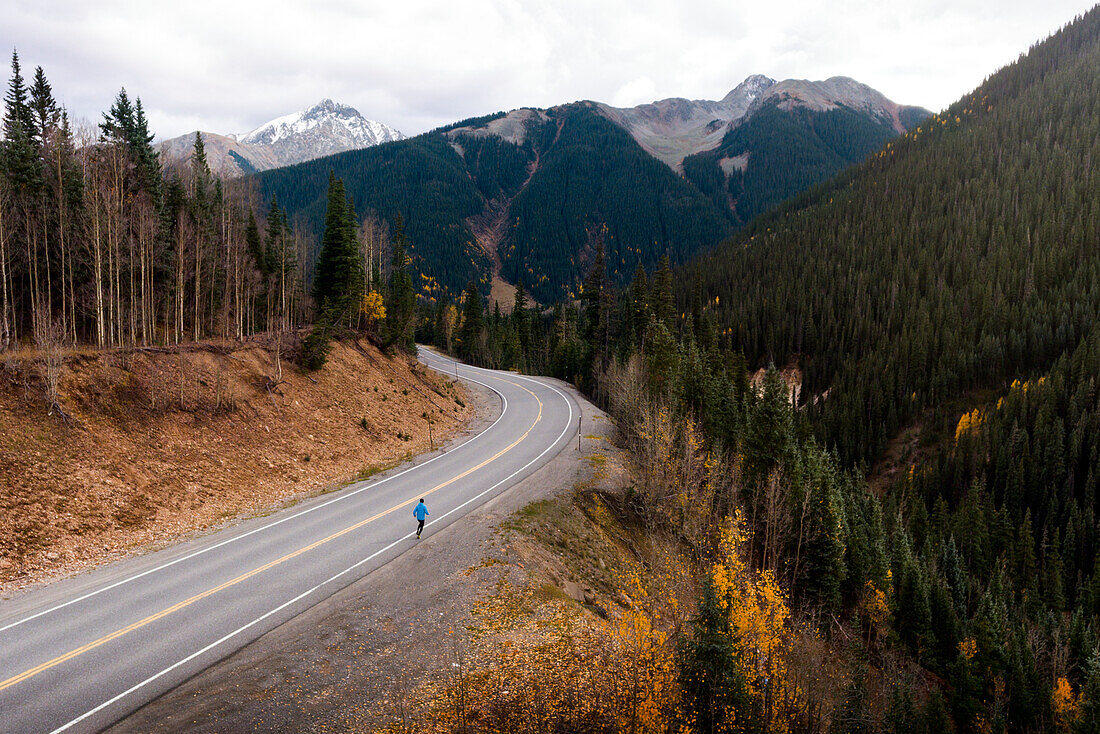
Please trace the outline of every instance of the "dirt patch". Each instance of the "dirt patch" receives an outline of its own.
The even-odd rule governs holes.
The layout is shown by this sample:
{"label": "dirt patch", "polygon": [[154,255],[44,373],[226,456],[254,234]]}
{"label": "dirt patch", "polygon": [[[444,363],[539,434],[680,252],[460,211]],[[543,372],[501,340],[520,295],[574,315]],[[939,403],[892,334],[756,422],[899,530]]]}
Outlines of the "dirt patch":
{"label": "dirt patch", "polygon": [[67,419],[48,414],[35,364],[29,355],[8,356],[0,365],[0,539],[0,593],[81,570],[224,523],[240,515],[264,511],[372,474],[445,440],[473,415],[466,389],[404,357],[389,358],[370,345],[337,344],[324,370],[307,374],[282,359],[280,381],[271,345],[257,343],[198,344],[172,349],[72,353],[66,359],[59,388]]}

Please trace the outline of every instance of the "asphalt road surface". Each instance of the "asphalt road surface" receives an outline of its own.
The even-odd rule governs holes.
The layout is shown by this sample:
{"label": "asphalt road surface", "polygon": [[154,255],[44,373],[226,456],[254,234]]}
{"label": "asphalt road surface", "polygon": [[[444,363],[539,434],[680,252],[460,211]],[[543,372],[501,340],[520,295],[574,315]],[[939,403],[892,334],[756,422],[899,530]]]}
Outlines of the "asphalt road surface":
{"label": "asphalt road surface", "polygon": [[[501,414],[488,428],[426,461],[312,500],[265,518],[248,521],[205,537],[50,585],[0,605],[0,733],[99,731],[229,654],[404,553],[417,542],[412,509],[422,496],[430,510],[425,538],[513,486],[554,457],[577,433],[578,406],[550,381],[459,365],[457,374],[500,395]],[[421,361],[453,377],[456,363],[422,348]]]}

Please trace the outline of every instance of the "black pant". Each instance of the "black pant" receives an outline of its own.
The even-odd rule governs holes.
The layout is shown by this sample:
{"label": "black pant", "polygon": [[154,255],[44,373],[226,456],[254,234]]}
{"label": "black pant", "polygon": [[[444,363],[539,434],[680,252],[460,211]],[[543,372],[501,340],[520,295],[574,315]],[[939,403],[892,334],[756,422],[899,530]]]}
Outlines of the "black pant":
{"label": "black pant", "polygon": [[424,527],[425,522],[426,521],[422,519],[418,521],[417,537],[418,535],[419,537]]}

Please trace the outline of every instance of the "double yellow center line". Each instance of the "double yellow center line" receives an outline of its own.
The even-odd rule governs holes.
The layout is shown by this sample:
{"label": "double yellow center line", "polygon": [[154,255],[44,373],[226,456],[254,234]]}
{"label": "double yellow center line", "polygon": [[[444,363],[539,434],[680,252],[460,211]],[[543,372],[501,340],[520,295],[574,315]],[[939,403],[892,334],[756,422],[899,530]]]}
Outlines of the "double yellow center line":
{"label": "double yellow center line", "polygon": [[[121,637],[228,588],[238,584],[281,564],[360,528],[414,502],[412,498],[308,545],[205,591],[201,592],[140,620],[0,682],[0,692],[8,689],[45,671]],[[531,390],[508,380],[501,380],[530,394],[538,404],[538,414],[530,427],[514,441],[496,454],[456,476],[428,490],[421,492],[419,496],[427,496],[460,480],[504,455],[524,440],[541,420],[543,411],[543,403]]]}

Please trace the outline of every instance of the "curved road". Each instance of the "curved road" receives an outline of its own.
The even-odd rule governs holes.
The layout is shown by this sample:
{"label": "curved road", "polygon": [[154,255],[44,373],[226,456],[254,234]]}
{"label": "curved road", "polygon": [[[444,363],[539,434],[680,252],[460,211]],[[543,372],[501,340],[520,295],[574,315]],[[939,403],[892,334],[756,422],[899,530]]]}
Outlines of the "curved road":
{"label": "curved road", "polygon": [[[424,533],[430,535],[522,480],[559,453],[576,433],[579,409],[568,395],[549,381],[458,365],[459,376],[493,390],[501,399],[501,414],[488,428],[453,448],[415,466],[329,494],[262,519],[248,521],[197,540],[53,584],[13,601],[0,602],[0,732],[96,732],[406,551],[416,543],[412,506],[423,496],[431,512]],[[456,363],[422,348],[420,361],[453,377]]]}

